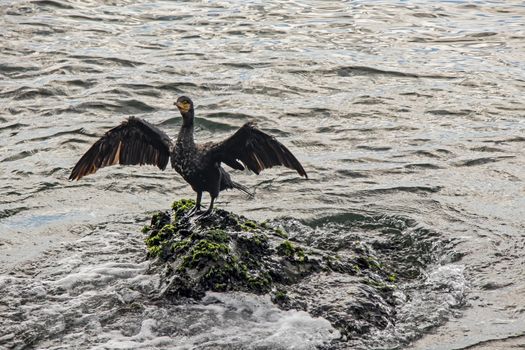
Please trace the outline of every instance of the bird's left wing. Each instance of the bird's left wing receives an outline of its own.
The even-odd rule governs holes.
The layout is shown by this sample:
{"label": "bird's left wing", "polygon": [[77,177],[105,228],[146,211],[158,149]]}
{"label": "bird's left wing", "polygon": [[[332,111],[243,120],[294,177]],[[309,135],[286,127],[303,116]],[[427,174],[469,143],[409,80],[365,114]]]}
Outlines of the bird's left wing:
{"label": "bird's left wing", "polygon": [[281,143],[271,136],[258,129],[253,123],[246,123],[234,134],[220,143],[213,144],[210,148],[209,154],[217,161],[222,162],[236,169],[243,170],[244,166],[237,161],[241,161],[244,165],[257,174],[264,169],[270,168],[274,166],[281,165],[297,171],[298,175],[308,177],[303,167],[293,154]]}
{"label": "bird's left wing", "polygon": [[78,180],[84,176],[94,173],[100,168],[107,166],[118,164],[128,165],[145,164],[157,165],[161,170],[165,169],[169,160],[171,144],[171,140],[166,134],[156,127],[140,118],[130,117],[118,126],[108,131],[97,141],[92,146],[80,159],[73,169],[69,178],[71,180]]}

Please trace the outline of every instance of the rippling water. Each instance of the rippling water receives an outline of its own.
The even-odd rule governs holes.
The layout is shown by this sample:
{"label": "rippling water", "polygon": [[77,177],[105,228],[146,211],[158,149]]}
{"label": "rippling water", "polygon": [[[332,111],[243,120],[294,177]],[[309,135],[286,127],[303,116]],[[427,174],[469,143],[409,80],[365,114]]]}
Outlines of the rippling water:
{"label": "rippling water", "polygon": [[[160,172],[154,167],[112,167],[74,183],[66,181],[73,164],[100,135],[129,115],[144,117],[175,136],[181,120],[172,103],[181,93],[191,96],[197,105],[197,139],[205,141],[222,138],[250,119],[288,145],[302,162],[311,178],[307,182],[286,169],[273,169],[258,176],[234,171],[234,179],[256,189],[256,199],[248,200],[235,191],[222,194],[218,206],[258,219],[289,217],[304,221],[343,244],[343,235],[324,226],[335,220],[343,225],[352,214],[399,216],[436,233],[446,249],[429,263],[417,285],[402,287],[406,299],[398,314],[398,325],[382,331],[375,342],[366,339],[360,344],[371,349],[410,344],[415,349],[484,348],[523,344],[524,307],[525,162],[525,7],[521,1],[265,1],[207,1],[194,2],[94,1],[0,1],[0,261],[0,290],[5,297],[0,303],[0,341],[10,347],[61,348],[67,343],[84,348],[212,347],[273,348],[343,347],[348,344],[327,321],[299,311],[279,311],[269,301],[245,295],[208,295],[215,302],[196,304],[186,310],[177,305],[150,305],[142,299],[155,284],[154,277],[145,275],[144,249],[138,229],[151,211],[167,208],[173,199],[195,195],[173,171]],[[170,317],[184,321],[160,323]],[[131,309],[119,314],[122,304]],[[240,336],[253,330],[254,337]]]}

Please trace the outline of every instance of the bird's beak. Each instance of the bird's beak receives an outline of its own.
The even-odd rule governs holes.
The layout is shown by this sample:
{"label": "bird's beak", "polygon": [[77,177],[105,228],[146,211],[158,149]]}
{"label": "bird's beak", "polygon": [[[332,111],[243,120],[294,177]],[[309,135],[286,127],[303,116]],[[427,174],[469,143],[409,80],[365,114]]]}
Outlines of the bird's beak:
{"label": "bird's beak", "polygon": [[190,110],[191,106],[190,105],[185,103],[185,104],[177,102],[175,102],[175,104],[178,108],[181,113],[186,113]]}

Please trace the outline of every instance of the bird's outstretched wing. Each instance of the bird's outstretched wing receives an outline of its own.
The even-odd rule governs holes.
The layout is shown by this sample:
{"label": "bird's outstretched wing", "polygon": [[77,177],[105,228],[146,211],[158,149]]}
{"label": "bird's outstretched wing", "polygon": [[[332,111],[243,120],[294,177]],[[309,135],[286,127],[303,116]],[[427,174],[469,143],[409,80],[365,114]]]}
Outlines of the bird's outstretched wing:
{"label": "bird's outstretched wing", "polygon": [[118,126],[108,131],[82,156],[73,169],[69,178],[71,180],[78,180],[84,176],[94,173],[100,168],[107,166],[118,164],[128,165],[145,164],[157,165],[161,170],[165,169],[169,160],[171,143],[170,138],[158,128],[139,118],[134,117],[130,117]]}
{"label": "bird's outstretched wing", "polygon": [[303,167],[293,154],[281,143],[271,136],[261,131],[252,123],[246,123],[235,133],[230,137],[223,141],[212,145],[210,149],[210,154],[216,161],[223,162],[229,166],[236,169],[243,170],[245,165],[249,169],[257,174],[264,169],[270,168],[274,166],[281,165],[297,171],[299,175],[307,178],[307,175]]}

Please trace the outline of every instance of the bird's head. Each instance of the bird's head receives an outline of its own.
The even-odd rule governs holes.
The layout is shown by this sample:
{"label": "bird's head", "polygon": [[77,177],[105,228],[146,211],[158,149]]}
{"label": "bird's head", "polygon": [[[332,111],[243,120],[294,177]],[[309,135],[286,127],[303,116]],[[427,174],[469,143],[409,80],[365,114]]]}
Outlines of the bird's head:
{"label": "bird's head", "polygon": [[180,96],[182,97],[179,97],[175,103],[175,104],[179,110],[182,115],[184,116],[189,113],[187,112],[193,111],[194,106],[192,100],[188,97],[184,96]]}

